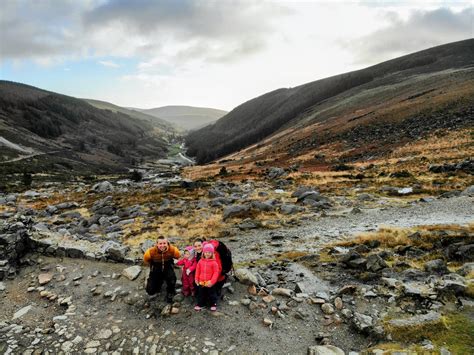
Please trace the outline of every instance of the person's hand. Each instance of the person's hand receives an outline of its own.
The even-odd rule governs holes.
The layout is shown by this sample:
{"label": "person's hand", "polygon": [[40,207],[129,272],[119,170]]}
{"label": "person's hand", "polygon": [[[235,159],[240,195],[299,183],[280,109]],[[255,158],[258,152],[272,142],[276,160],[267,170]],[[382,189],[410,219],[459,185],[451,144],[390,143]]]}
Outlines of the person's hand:
{"label": "person's hand", "polygon": [[191,270],[189,269],[186,270],[186,275],[188,275],[189,276],[191,272]]}

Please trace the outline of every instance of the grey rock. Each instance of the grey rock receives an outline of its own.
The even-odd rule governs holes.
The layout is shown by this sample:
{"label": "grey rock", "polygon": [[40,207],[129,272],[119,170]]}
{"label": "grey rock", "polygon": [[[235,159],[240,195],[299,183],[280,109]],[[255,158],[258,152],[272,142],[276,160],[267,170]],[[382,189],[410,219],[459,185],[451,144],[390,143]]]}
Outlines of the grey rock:
{"label": "grey rock", "polygon": [[306,192],[310,191],[319,192],[317,189],[310,186],[300,186],[292,193],[291,197],[295,198],[299,198]]}
{"label": "grey rock", "polygon": [[249,270],[245,268],[241,268],[235,270],[234,274],[238,281],[243,284],[250,285],[258,285],[258,280],[256,276]]}
{"label": "grey rock", "polygon": [[440,293],[446,294],[451,293],[455,295],[464,295],[465,291],[467,287],[466,284],[460,281],[448,280],[443,280],[440,284],[436,286],[436,290]]}
{"label": "grey rock", "polygon": [[329,345],[317,345],[315,346],[309,346],[307,354],[310,355],[343,355],[345,354],[343,350],[335,346]]}
{"label": "grey rock", "polygon": [[92,191],[99,193],[102,193],[114,191],[114,187],[113,186],[110,182],[106,181],[104,181],[96,184],[92,187]]}
{"label": "grey rock", "polygon": [[366,267],[368,271],[377,272],[389,266],[386,263],[379,255],[375,254],[372,254],[367,257]]}
{"label": "grey rock", "polygon": [[422,315],[417,315],[409,318],[403,319],[392,319],[387,322],[393,328],[408,328],[413,327],[415,328],[420,326],[433,325],[439,324],[442,321],[441,314],[437,312],[430,311],[429,313]]}
{"label": "grey rock", "polygon": [[300,212],[304,210],[302,207],[291,204],[283,204],[280,208],[280,213],[284,214],[285,215],[291,215]]}
{"label": "grey rock", "polygon": [[285,175],[286,175],[286,173],[284,169],[276,167],[273,167],[269,168],[267,175],[270,179],[276,179]]}
{"label": "grey rock", "polygon": [[142,270],[140,266],[136,265],[127,268],[122,271],[122,275],[132,281],[136,279],[138,277]]}
{"label": "grey rock", "polygon": [[374,324],[373,318],[367,315],[356,312],[354,312],[353,319],[353,323],[358,330],[364,332],[368,331]]}
{"label": "grey rock", "polygon": [[333,314],[335,312],[334,308],[331,304],[327,303],[325,303],[321,305],[321,309],[323,312],[324,313],[328,315]]}
{"label": "grey rock", "polygon": [[474,185],[470,185],[470,186],[466,188],[466,189],[461,192],[461,196],[474,196]]}
{"label": "grey rock", "polygon": [[250,211],[250,207],[246,205],[233,205],[235,206],[230,206],[225,208],[223,214],[223,219],[226,220],[229,218],[240,217],[246,217],[248,216]]}
{"label": "grey rock", "polygon": [[431,260],[425,263],[424,266],[425,271],[429,273],[433,273],[444,274],[449,272],[445,262],[441,259],[437,259],[435,260]]}
{"label": "grey rock", "polygon": [[49,226],[44,223],[41,222],[36,224],[32,227],[34,231],[45,232],[49,231]]}
{"label": "grey rock", "polygon": [[266,211],[264,212],[272,211],[274,210],[274,206],[269,203],[265,202],[256,201],[252,201],[251,206],[253,208],[260,211]]}
{"label": "grey rock", "polygon": [[33,306],[31,305],[29,305],[22,308],[16,312],[14,314],[12,320],[14,320],[22,317],[26,314],[33,309]]}
{"label": "grey rock", "polygon": [[112,330],[108,329],[101,329],[96,336],[96,339],[109,339],[112,335],[113,334]]}
{"label": "grey rock", "polygon": [[35,198],[41,196],[41,194],[37,192],[32,190],[29,190],[25,192],[24,191],[23,196],[24,196],[28,198]]}
{"label": "grey rock", "polygon": [[466,276],[472,273],[474,273],[474,262],[469,262],[471,263],[465,263],[457,272],[458,274],[462,276]]}
{"label": "grey rock", "polygon": [[119,243],[112,241],[108,241],[102,246],[101,250],[104,255],[111,260],[117,261],[120,262],[125,260],[127,252],[129,251],[129,247],[123,245]]}
{"label": "grey rock", "polygon": [[294,293],[292,290],[284,288],[276,288],[272,290],[271,294],[274,295],[279,295],[288,297],[292,297]]}

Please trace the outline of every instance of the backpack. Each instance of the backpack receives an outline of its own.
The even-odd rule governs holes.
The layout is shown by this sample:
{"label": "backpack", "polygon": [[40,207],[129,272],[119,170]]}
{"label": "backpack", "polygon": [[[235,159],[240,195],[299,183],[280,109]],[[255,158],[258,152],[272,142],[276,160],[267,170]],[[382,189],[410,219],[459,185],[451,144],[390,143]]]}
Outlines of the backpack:
{"label": "backpack", "polygon": [[223,242],[219,241],[217,241],[217,245],[216,250],[220,257],[222,269],[222,274],[224,275],[230,272],[233,268],[232,254],[230,250]]}

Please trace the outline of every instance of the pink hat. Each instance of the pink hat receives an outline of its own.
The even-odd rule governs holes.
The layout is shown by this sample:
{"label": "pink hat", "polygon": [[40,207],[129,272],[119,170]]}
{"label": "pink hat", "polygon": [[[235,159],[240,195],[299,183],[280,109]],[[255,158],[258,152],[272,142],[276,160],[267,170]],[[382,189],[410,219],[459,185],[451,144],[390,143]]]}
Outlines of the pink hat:
{"label": "pink hat", "polygon": [[203,247],[202,251],[205,252],[209,252],[214,253],[214,247],[213,245],[209,243],[205,243],[203,246]]}
{"label": "pink hat", "polygon": [[185,247],[185,250],[191,252],[194,250],[192,246],[189,246]]}

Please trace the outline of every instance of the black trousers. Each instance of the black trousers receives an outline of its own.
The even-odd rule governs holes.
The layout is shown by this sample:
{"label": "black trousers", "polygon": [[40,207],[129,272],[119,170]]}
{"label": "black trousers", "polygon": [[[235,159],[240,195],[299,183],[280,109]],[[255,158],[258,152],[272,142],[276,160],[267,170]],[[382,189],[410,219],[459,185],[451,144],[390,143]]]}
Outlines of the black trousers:
{"label": "black trousers", "polygon": [[198,306],[203,307],[208,306],[212,306],[217,305],[217,301],[218,299],[217,292],[215,284],[213,287],[207,287],[199,286],[198,289]]}
{"label": "black trousers", "polygon": [[167,286],[166,291],[167,295],[174,295],[175,291],[177,278],[172,265],[165,265],[165,268],[162,270],[161,268],[152,266],[150,272],[147,282],[146,287],[146,291],[149,295],[153,295],[161,291],[162,285],[165,281]]}

